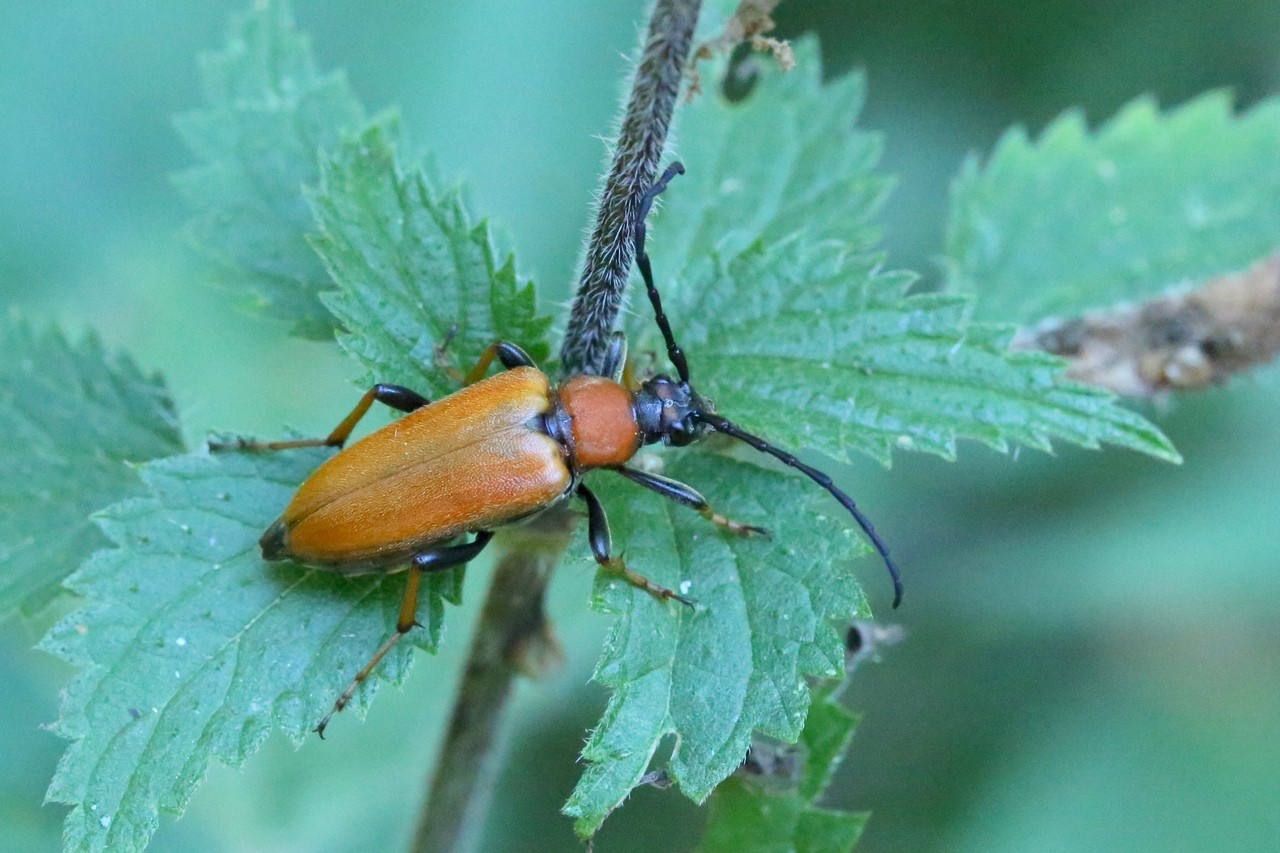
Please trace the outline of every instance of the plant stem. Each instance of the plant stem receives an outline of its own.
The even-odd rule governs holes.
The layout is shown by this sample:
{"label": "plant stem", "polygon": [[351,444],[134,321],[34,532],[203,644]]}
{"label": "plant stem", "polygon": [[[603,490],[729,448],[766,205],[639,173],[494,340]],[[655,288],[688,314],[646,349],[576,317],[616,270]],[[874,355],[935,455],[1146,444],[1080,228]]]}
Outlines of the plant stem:
{"label": "plant stem", "polygon": [[[440,853],[468,848],[478,840],[493,785],[501,719],[517,673],[536,671],[557,650],[544,613],[545,588],[569,541],[575,519],[563,505],[502,538],[505,549],[498,559],[493,582],[473,638],[470,655],[411,848],[418,853]],[[631,240],[639,198],[652,183],[664,146],[702,0],[656,0],[609,173],[604,187],[578,293],[571,314],[562,351],[563,374],[598,371],[622,298],[633,257]]]}
{"label": "plant stem", "polygon": [[575,518],[561,506],[502,539],[504,549],[496,563],[493,581],[475,632],[471,652],[457,696],[446,737],[435,766],[434,776],[424,810],[420,814],[411,849],[420,853],[452,851],[473,847],[484,822],[483,815],[489,800],[496,768],[495,755],[502,715],[518,673],[537,674],[559,660],[559,649],[546,619],[543,604],[546,587],[569,542]]}
{"label": "plant stem", "polygon": [[563,374],[598,373],[622,301],[633,260],[632,237],[639,198],[653,183],[685,69],[702,0],[657,0],[614,152],[613,163],[600,196],[596,220],[561,352]]}

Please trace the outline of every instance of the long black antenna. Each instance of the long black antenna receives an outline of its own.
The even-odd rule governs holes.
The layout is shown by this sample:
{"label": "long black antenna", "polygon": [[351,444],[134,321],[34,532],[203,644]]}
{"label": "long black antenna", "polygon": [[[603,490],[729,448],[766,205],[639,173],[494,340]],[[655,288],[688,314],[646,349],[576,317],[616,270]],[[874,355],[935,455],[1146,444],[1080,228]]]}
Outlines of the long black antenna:
{"label": "long black antenna", "polygon": [[669,165],[658,179],[641,197],[633,234],[635,260],[645,282],[649,298],[655,312],[656,320],[665,341],[669,359],[675,368],[682,382],[689,383],[689,368],[683,351],[676,342],[669,322],[663,310],[660,296],[656,288],[649,258],[645,249],[646,229],[645,220],[656,197],[664,191],[673,177],[686,173],[683,164],[678,161]]}
{"label": "long black antenna", "polygon": [[802,462],[793,455],[770,444],[763,439],[748,433],[723,417],[707,412],[698,412],[696,417],[717,431],[734,437],[794,468],[805,474],[829,492],[852,515],[884,561],[893,583],[894,593],[893,607],[897,608],[901,602],[904,588],[898,568],[891,558],[886,545],[875,530],[871,522],[857,507],[852,498],[836,486],[829,475]]}
{"label": "long black antenna", "polygon": [[[894,591],[893,608],[900,606],[904,589],[899,570],[890,555],[887,546],[876,532],[871,522],[858,508],[850,496],[836,486],[829,475],[802,462],[793,455],[774,446],[763,439],[745,431],[726,419],[708,411],[698,411],[694,416],[718,432],[734,437],[800,471],[824,488],[852,515],[883,560],[892,580]],[[657,181],[641,197],[634,233],[635,261],[642,274],[658,325],[666,343],[668,356],[683,383],[689,383],[689,368],[683,351],[676,342],[669,322],[663,310],[660,296],[655,286],[650,260],[645,249],[645,220],[656,197],[664,191],[674,176],[686,173],[683,164],[677,161],[668,166]]]}

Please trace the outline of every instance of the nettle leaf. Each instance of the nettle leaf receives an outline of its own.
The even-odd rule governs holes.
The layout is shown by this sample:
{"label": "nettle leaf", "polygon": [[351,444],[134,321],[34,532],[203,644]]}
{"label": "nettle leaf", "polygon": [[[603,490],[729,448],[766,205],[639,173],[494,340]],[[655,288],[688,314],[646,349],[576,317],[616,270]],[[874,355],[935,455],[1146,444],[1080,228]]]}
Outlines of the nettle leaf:
{"label": "nettle leaf", "polygon": [[[328,451],[314,450],[274,454],[232,453],[175,457],[146,464],[139,470],[148,495],[118,503],[97,518],[115,547],[97,552],[66,583],[91,603],[61,621],[42,641],[43,648],[84,669],[65,692],[55,732],[74,741],[62,759],[48,794],[49,800],[74,806],[66,821],[67,850],[139,850],[157,827],[158,812],[181,813],[212,758],[237,766],[278,727],[299,744],[394,625],[405,583],[403,575],[348,578],[286,564],[263,564],[257,538]],[[433,650],[439,636],[444,600],[456,601],[460,591],[459,570],[425,577],[418,618],[422,624],[380,666],[378,676],[397,683],[408,668],[412,644]],[[363,688],[354,701],[361,714],[373,691]]]}
{"label": "nettle leaf", "polygon": [[976,316],[1030,324],[1053,314],[1073,314],[1125,300],[1145,301],[1170,287],[1245,268],[1275,250],[1280,238],[1280,164],[1274,154],[1280,142],[1280,100],[1270,99],[1237,116],[1227,93],[1214,91],[1163,114],[1149,97],[1134,101],[1094,133],[1079,112],[1070,112],[1051,124],[1034,143],[1020,127],[1006,133],[984,165],[971,159],[953,185],[946,255],[952,284],[979,295]]}
{"label": "nettle leaf", "polygon": [[796,751],[787,757],[798,772],[798,778],[788,778],[785,761],[773,775],[739,772],[719,786],[709,800],[709,824],[700,850],[704,853],[735,853],[742,850],[815,853],[847,853],[854,847],[867,821],[867,814],[823,809],[816,805],[849,744],[858,720],[834,700],[832,685],[818,689]]}
{"label": "nettle leaf", "polygon": [[1042,353],[1007,349],[1012,328],[967,323],[968,299],[940,294],[904,296],[909,276],[878,272],[875,258],[849,254],[837,241],[816,245],[798,237],[766,248],[758,244],[725,263],[717,257],[709,276],[691,284],[698,296],[687,315],[682,344],[689,351],[696,383],[725,415],[779,443],[816,450],[841,460],[858,450],[888,464],[893,448],[924,451],[955,458],[957,438],[973,439],[1005,452],[1013,443],[1048,451],[1053,437],[1091,448],[1105,441],[1175,462],[1180,457],[1166,437],[1143,417],[1117,404],[1109,392],[1062,378],[1062,361]]}
{"label": "nettle leaf", "polygon": [[[952,459],[958,438],[972,438],[1004,451],[1012,443],[1048,450],[1053,437],[1094,448],[1105,441],[1168,459],[1178,458],[1168,440],[1146,420],[1115,404],[1110,394],[1062,379],[1062,362],[1042,355],[1007,351],[1012,328],[970,324],[966,297],[933,294],[908,296],[909,274],[881,272],[872,220],[886,191],[886,181],[873,173],[879,150],[876,139],[853,130],[864,87],[857,76],[823,87],[811,44],[798,47],[801,72],[765,74],[751,100],[733,107],[706,96],[687,111],[680,125],[688,176],[674,182],[656,219],[651,253],[677,337],[688,352],[695,384],[725,415],[775,441],[845,459],[858,450],[887,463],[893,448],[924,450]],[[650,318],[637,309],[635,327],[644,346],[661,352]]]}
{"label": "nettle leaf", "polygon": [[[591,478],[610,512],[616,547],[633,569],[696,600],[696,611],[674,602],[663,603],[609,576],[599,576],[597,605],[618,614],[594,677],[614,690],[603,718],[582,753],[589,764],[565,808],[582,836],[591,835],[645,773],[663,737],[676,738],[667,769],[683,791],[698,802],[741,764],[755,730],[790,742],[799,737],[810,702],[804,676],[832,677],[843,672],[844,652],[840,628],[854,615],[868,610],[851,572],[855,556],[865,551],[841,507],[807,480],[724,457],[688,451],[664,455],[668,474],[701,490],[716,509],[741,522],[770,526],[774,539],[743,539],[722,532],[689,509],[646,493],[615,475],[603,473]],[[569,553],[588,554],[584,541]]]}
{"label": "nettle leaf", "polygon": [[93,334],[72,345],[55,327],[37,331],[16,318],[0,319],[0,433],[6,437],[0,448],[0,589],[0,619],[37,612],[58,594],[61,582],[74,567],[106,541],[87,516],[116,500],[142,491],[130,464],[181,451],[182,442],[172,401],[159,375],[145,376],[125,354],[108,354]]}
{"label": "nettle leaf", "polygon": [[[865,99],[865,79],[856,73],[823,85],[816,41],[803,38],[795,46],[797,68],[785,74],[766,66],[755,92],[745,102],[729,105],[713,92],[714,86],[681,113],[679,159],[689,168],[661,198],[662,212],[653,218],[650,246],[660,287],[674,317],[688,320],[700,296],[691,274],[706,277],[714,255],[730,258],[759,242],[768,245],[800,233],[813,243],[836,238],[851,251],[871,250],[881,238],[874,221],[893,181],[874,171],[882,149],[880,137],[854,128]],[[639,329],[652,338],[651,322],[642,308]],[[707,65],[705,76],[713,80],[715,63]]]}
{"label": "nettle leaf", "polygon": [[[518,283],[512,255],[499,261],[486,222],[472,223],[457,189],[439,193],[418,168],[406,172],[395,162],[395,122],[371,126],[355,139],[348,140],[325,166],[321,188],[312,196],[320,233],[313,243],[341,290],[324,299],[346,330],[339,335],[342,346],[370,369],[372,380],[403,383],[440,397],[458,388],[457,370],[467,371],[490,344],[501,339],[523,346],[536,361],[545,361],[550,349],[547,337],[551,319],[537,316],[533,285]],[[454,374],[442,368],[437,348],[448,341],[443,357]]]}
{"label": "nettle leaf", "polygon": [[199,163],[174,178],[197,213],[189,228],[195,244],[217,262],[227,290],[240,293],[255,310],[291,323],[294,334],[320,340],[332,338],[335,320],[319,301],[319,292],[333,288],[329,276],[305,238],[314,228],[311,211],[301,190],[319,180],[322,152],[336,148],[343,132],[364,125],[364,112],[341,73],[322,73],[317,69],[308,38],[298,33],[284,0],[265,0],[234,21],[225,50],[200,57],[206,107],[178,117],[175,124]]}

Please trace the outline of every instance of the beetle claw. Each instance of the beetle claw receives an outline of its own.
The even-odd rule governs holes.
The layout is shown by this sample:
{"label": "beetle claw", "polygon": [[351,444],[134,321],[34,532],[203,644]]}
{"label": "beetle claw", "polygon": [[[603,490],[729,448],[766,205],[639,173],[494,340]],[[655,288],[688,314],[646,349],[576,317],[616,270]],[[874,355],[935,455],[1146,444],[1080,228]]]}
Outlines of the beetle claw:
{"label": "beetle claw", "polygon": [[621,557],[614,557],[601,564],[603,568],[618,575],[629,584],[648,593],[660,602],[675,600],[692,609],[696,609],[696,602],[672,589],[655,583],[645,576],[636,572],[629,568]]}
{"label": "beetle claw", "polygon": [[694,600],[669,590],[666,591],[670,593],[670,598],[675,600],[688,607],[696,612],[697,606]]}
{"label": "beetle claw", "polygon": [[242,451],[246,449],[249,440],[242,436],[236,436],[229,439],[211,436],[207,440],[207,447],[210,453],[217,453],[233,451]]}

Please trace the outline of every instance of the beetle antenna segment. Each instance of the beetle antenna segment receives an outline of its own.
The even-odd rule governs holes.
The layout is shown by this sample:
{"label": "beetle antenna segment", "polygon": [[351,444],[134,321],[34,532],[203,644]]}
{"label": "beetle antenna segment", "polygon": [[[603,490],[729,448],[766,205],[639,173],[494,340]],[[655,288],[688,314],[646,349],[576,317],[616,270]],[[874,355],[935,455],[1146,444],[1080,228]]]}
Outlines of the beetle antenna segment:
{"label": "beetle antenna segment", "polygon": [[715,430],[741,440],[757,450],[772,456],[787,465],[801,471],[829,492],[852,515],[884,561],[893,583],[894,593],[893,607],[897,608],[901,602],[903,594],[903,585],[898,568],[890,556],[887,546],[875,530],[871,522],[857,507],[851,497],[836,486],[830,476],[802,462],[794,456],[743,430],[724,418],[708,412],[699,412],[696,416]]}
{"label": "beetle antenna segment", "polygon": [[682,382],[689,383],[689,368],[683,351],[676,342],[669,322],[663,310],[660,296],[655,285],[650,260],[645,250],[646,229],[645,221],[656,197],[663,192],[674,176],[685,173],[685,167],[678,161],[669,165],[660,177],[641,197],[633,235],[635,261],[642,274],[650,301],[655,312],[655,318],[666,344],[669,359],[675,368]]}

